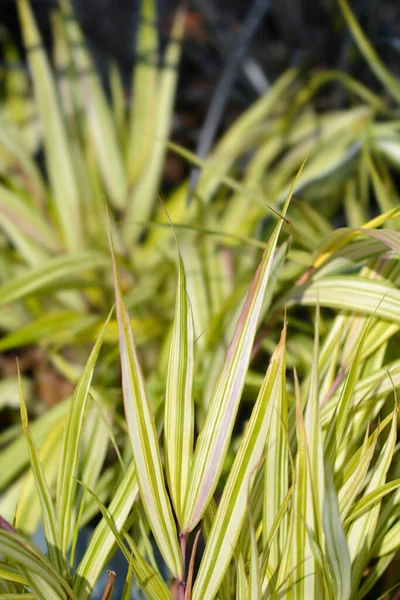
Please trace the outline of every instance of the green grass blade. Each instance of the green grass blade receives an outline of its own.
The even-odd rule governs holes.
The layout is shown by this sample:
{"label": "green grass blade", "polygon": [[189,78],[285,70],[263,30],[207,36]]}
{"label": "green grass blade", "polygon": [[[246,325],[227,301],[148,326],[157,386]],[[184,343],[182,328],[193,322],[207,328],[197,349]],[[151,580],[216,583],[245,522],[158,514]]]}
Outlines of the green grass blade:
{"label": "green grass blade", "polygon": [[161,553],[171,572],[178,580],[182,579],[182,565],[177,533],[170,501],[166,489],[160,453],[154,420],[146,391],[144,378],[142,373],[129,319],[122,296],[113,247],[111,243],[117,316],[118,321],[123,393],[126,419],[131,443],[140,493],[145,511],[151,528]]}
{"label": "green grass blade", "polygon": [[[33,537],[43,519],[42,514],[41,501],[37,491],[37,487],[35,477],[32,469],[30,469],[18,480],[14,484],[18,491],[17,505],[15,511],[14,525],[17,530],[29,537]],[[40,447],[39,459],[46,479],[46,483],[51,493],[51,498],[53,498],[53,491],[56,486],[58,471],[58,464],[54,460],[54,456],[59,456],[64,428],[64,422],[60,421],[53,428]],[[4,501],[7,502],[7,497],[12,497],[13,486],[4,497]]]}
{"label": "green grass blade", "polygon": [[77,483],[76,479],[78,464],[78,455],[84,415],[95,366],[112,312],[111,311],[96,342],[74,392],[70,407],[68,418],[65,430],[59,470],[59,476],[57,490],[57,507],[61,538],[61,547],[64,558],[71,541],[73,528],[75,495]]}
{"label": "green grass blade", "polygon": [[94,316],[86,316],[74,311],[65,310],[61,310],[50,314],[46,314],[34,320],[4,336],[0,341],[0,352],[32,344],[38,344],[59,343],[64,340],[70,343],[75,331],[86,328],[94,323],[98,324],[98,319]]}
{"label": "green grass blade", "polygon": [[325,490],[323,510],[323,521],[326,544],[326,550],[327,560],[330,567],[334,588],[334,597],[340,600],[349,600],[351,591],[351,564],[349,551],[339,511],[338,497],[335,491],[328,466],[325,467]]}
{"label": "green grass blade", "polygon": [[352,509],[349,513],[344,524],[347,526],[351,522],[355,520],[367,512],[377,504],[388,494],[396,490],[400,485],[400,480],[396,479],[378,487],[371,492],[364,495],[359,501],[355,503]]}
{"label": "green grass blade", "polygon": [[176,300],[175,315],[169,357],[165,399],[165,418],[164,425],[166,470],[168,484],[178,523],[182,523],[182,515],[190,471],[193,449],[194,405],[193,398],[194,358],[193,353],[194,341],[193,320],[190,302],[186,287],[186,278],[182,259],[178,248],[178,287]]}
{"label": "green grass blade", "polygon": [[383,62],[379,57],[363,32],[352,11],[349,6],[347,0],[339,0],[339,3],[345,18],[353,36],[361,52],[378,79],[384,86],[392,97],[400,104],[400,85],[396,78],[389,72]]}
{"label": "green grass blade", "polygon": [[31,467],[34,475],[37,492],[39,496],[41,508],[41,513],[50,562],[60,575],[66,574],[66,565],[61,552],[61,543],[60,532],[50,490],[47,482],[37,449],[29,428],[28,417],[20,375],[19,373],[20,395],[20,404],[21,418],[25,436],[28,447]]}
{"label": "green grass blade", "polygon": [[300,287],[293,290],[280,304],[298,304],[308,306],[313,306],[317,305],[344,310],[356,311],[362,314],[373,315],[400,325],[400,291],[384,280],[373,280],[358,276],[344,276],[338,277],[330,276],[312,283],[308,286]]}
{"label": "green grass blade", "polygon": [[304,563],[302,567],[304,571],[304,580],[298,583],[296,587],[296,594],[301,588],[306,597],[318,597],[322,594],[320,574],[321,565],[317,559],[318,553],[314,551],[323,547],[323,534],[322,513],[324,498],[324,464],[320,413],[319,380],[318,360],[319,356],[319,340],[320,318],[319,305],[317,304],[315,323],[314,344],[309,388],[304,420],[308,459],[307,492],[305,507],[305,511],[302,516],[303,524],[308,533],[304,547]]}
{"label": "green grass blade", "polygon": [[264,472],[263,511],[262,532],[264,548],[270,543],[269,565],[272,569],[277,568],[281,558],[287,533],[287,519],[283,518],[276,536],[271,542],[271,537],[275,522],[288,491],[288,415],[287,396],[285,387],[282,383],[278,393],[280,394],[275,394],[266,449]]}
{"label": "green grass blade", "polygon": [[63,240],[67,248],[75,251],[80,249],[84,245],[81,233],[81,225],[82,221],[77,186],[66,129],[61,115],[60,104],[50,66],[28,0],[18,0],[17,5],[21,22],[23,36],[25,44],[28,50],[28,57],[34,85],[35,96],[43,127],[44,142],[48,172],[54,199],[54,206]]}
{"label": "green grass blade", "polygon": [[33,268],[0,285],[0,306],[16,301],[36,293],[43,293],[47,288],[55,286],[63,287],[66,284],[79,273],[100,267],[103,267],[109,264],[109,259],[105,255],[95,252],[82,252],[53,258],[47,261],[43,264]]}
{"label": "green grass blade", "polygon": [[[1,459],[2,467],[0,470],[0,489],[4,489],[29,463],[29,456],[27,451],[25,439],[19,436],[6,447],[1,449]],[[65,419],[69,408],[69,398],[49,410],[34,422],[30,426],[31,432],[38,446],[41,446],[45,439],[57,425]]]}
{"label": "green grass blade", "polygon": [[349,462],[343,473],[339,473],[344,480],[339,490],[339,504],[341,517],[343,521],[351,509],[357,496],[361,490],[365,480],[375,449],[378,436],[376,431],[369,439],[366,434],[364,442],[359,451],[354,455],[354,459]]}
{"label": "green grass blade", "polygon": [[[365,514],[360,517],[351,525],[347,536],[350,553],[352,561],[352,595],[356,592],[363,572],[366,566],[373,539],[380,510],[380,502],[375,505]],[[384,483],[392,459],[396,441],[397,423],[397,405],[396,407],[393,416],[391,429],[374,468],[371,478],[365,491],[364,496],[371,493]]]}
{"label": "green grass blade", "polygon": [[245,565],[243,556],[240,552],[237,562],[236,571],[237,575],[236,586],[236,600],[247,600],[248,597],[247,580],[245,569]]}
{"label": "green grass blade", "polygon": [[285,392],[285,349],[286,333],[284,329],[279,343],[270,363],[262,386],[237,454],[230,472],[212,527],[193,590],[193,600],[211,600],[215,595],[233,554],[236,542],[240,533],[246,512],[247,498],[251,487],[254,470],[258,465],[262,457],[271,421],[271,414],[274,409],[271,401]]}
{"label": "green grass blade", "polygon": [[353,398],[354,389],[357,381],[357,377],[365,340],[369,330],[368,325],[362,333],[360,341],[358,345],[356,355],[352,362],[351,367],[344,386],[339,402],[336,407],[335,412],[329,423],[324,442],[325,452],[325,458],[331,470],[333,470],[335,461],[345,433],[346,427],[350,424],[348,420]]}
{"label": "green grass blade", "polygon": [[[249,291],[232,340],[230,344],[224,366],[213,393],[204,426],[197,441],[184,515],[184,526],[189,531],[193,529],[200,519],[215,489],[227,451],[242,391],[259,318],[277,244],[283,221],[279,220],[271,237]],[[285,215],[291,195],[290,195],[283,210]]]}
{"label": "green grass blade", "polygon": [[258,549],[255,529],[250,514],[250,527],[251,549],[250,563],[249,584],[249,591],[248,596],[249,600],[262,600],[261,578]]}
{"label": "green grass blade", "polygon": [[26,586],[27,584],[26,580],[17,572],[16,568],[0,560],[0,581],[5,582],[10,582],[20,584]]}
{"label": "green grass blade", "polygon": [[309,563],[312,557],[310,545],[306,533],[305,521],[307,513],[307,500],[309,484],[308,453],[308,448],[305,425],[302,410],[300,397],[296,393],[296,413],[297,451],[294,485],[292,517],[293,523],[293,534],[290,539],[290,554],[291,562],[287,566],[290,570],[286,573],[282,571],[280,578],[289,577],[288,581],[289,585],[293,586],[293,598],[296,600],[302,600],[306,598],[304,587],[306,584],[306,562]]}

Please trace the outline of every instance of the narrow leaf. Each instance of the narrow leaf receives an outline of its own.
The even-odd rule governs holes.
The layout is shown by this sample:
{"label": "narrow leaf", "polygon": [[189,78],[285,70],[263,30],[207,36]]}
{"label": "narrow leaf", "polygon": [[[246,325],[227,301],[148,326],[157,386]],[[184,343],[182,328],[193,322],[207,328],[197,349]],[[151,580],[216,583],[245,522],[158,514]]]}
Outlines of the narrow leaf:
{"label": "narrow leaf", "polygon": [[171,505],[166,489],[155,425],[146,391],[144,377],[142,373],[129,319],[123,300],[112,242],[110,237],[113,266],[117,316],[118,321],[123,393],[126,419],[132,446],[133,455],[140,493],[144,508],[151,528],[161,553],[175,579],[181,580],[183,575],[179,543]]}
{"label": "narrow leaf", "polygon": [[109,315],[97,340],[77,385],[72,399],[64,435],[63,445],[59,470],[59,477],[57,491],[57,506],[61,537],[61,548],[65,558],[71,540],[73,525],[73,507],[75,498],[79,445],[85,411],[95,366],[103,340],[112,312],[111,310]]}
{"label": "narrow leaf", "polygon": [[178,248],[178,288],[176,300],[175,314],[168,367],[165,401],[165,419],[164,423],[166,468],[169,487],[178,522],[182,523],[182,514],[190,470],[193,448],[194,407],[192,394],[194,363],[193,352],[194,340],[192,312],[186,288],[186,278],[183,263]]}
{"label": "narrow leaf", "polygon": [[[272,263],[283,221],[281,219],[276,226],[268,244],[249,291],[232,340],[229,347],[223,369],[215,387],[204,426],[199,436],[196,446],[190,482],[184,510],[184,527],[189,531],[193,529],[200,519],[215,489],[227,451],[243,387],[265,293],[268,284]],[[283,209],[285,215],[296,180]]]}
{"label": "narrow leaf", "polygon": [[41,514],[50,561],[59,574],[62,575],[66,573],[66,565],[62,557],[60,532],[50,490],[48,486],[38,452],[30,431],[27,412],[19,369],[18,366],[18,373],[20,389],[20,402],[21,418],[28,447],[31,467],[35,478],[36,488],[40,500],[41,510]]}

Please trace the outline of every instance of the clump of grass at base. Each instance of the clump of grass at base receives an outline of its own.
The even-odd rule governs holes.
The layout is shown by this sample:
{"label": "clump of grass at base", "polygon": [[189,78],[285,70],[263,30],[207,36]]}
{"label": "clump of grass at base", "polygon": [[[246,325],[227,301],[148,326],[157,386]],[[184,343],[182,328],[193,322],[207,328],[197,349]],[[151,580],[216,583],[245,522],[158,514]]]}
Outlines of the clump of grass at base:
{"label": "clump of grass at base", "polygon": [[[20,533],[4,524],[0,536],[2,593],[23,597],[27,590],[38,598],[89,598],[117,540],[127,558],[131,573],[148,598],[309,598],[364,598],[378,582],[381,592],[398,582],[383,579],[399,548],[398,449],[396,445],[397,404],[393,392],[400,385],[397,335],[400,323],[398,206],[392,166],[399,145],[391,104],[341,74],[317,74],[305,88],[290,71],[231,127],[205,162],[193,205],[187,209],[185,185],[164,200],[180,244],[177,252],[173,232],[156,197],[166,143],[166,114],[170,115],[172,72],[164,73],[152,62],[138,67],[135,75],[154,102],[154,84],[166,91],[158,107],[160,129],[147,136],[137,122],[153,122],[154,106],[138,96],[129,110],[132,129],[126,140],[127,120],[116,70],[112,73],[114,101],[111,109],[78,41],[76,25],[55,16],[55,65],[71,67],[55,93],[56,81],[42,51],[32,59],[45,69],[47,83],[22,109],[42,112],[39,129],[24,130],[13,102],[1,108],[13,142],[2,157],[1,220],[5,247],[0,287],[2,351],[36,343],[55,370],[76,386],[73,395],[43,414],[28,389],[26,404],[33,418],[29,429],[22,393],[21,410],[25,439],[17,425],[1,434],[0,512]],[[319,116],[309,103],[319,86],[335,77],[363,99],[352,108]],[[62,131],[57,152],[65,150],[69,165],[62,177],[73,178],[79,191],[64,207],[51,144],[53,131]],[[78,532],[100,512],[101,517],[82,560],[74,561]],[[287,214],[291,229],[265,206],[282,211],[293,176],[308,155]],[[112,276],[104,219],[104,195],[118,222],[111,227],[115,247]],[[197,547],[199,570],[188,573],[190,543],[200,529],[206,545]],[[43,521],[49,550],[46,558],[28,540]],[[37,40],[26,0],[19,3],[29,45]],[[144,28],[138,42],[149,56],[156,52],[154,31]],[[165,582],[153,557],[152,544],[156,544],[172,576]],[[45,176],[37,169],[33,153],[43,144],[47,160]],[[119,368],[121,362],[126,420],[120,414]],[[78,219],[89,207],[98,209],[99,220]],[[381,211],[375,219],[368,217],[373,198]],[[116,315],[104,321],[116,293]],[[333,229],[332,218],[340,218],[345,228]],[[148,26],[153,4],[144,3]],[[136,200],[147,190],[145,210]],[[105,166],[104,149],[110,147],[111,159]],[[241,171],[241,157],[252,155]],[[32,79],[39,67],[31,64]]]}

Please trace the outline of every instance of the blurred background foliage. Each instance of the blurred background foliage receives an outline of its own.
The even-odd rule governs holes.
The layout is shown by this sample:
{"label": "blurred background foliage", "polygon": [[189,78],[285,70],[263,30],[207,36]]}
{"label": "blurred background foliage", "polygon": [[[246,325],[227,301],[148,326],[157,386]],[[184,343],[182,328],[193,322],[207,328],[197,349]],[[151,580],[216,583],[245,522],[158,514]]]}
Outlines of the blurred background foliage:
{"label": "blurred background foliage", "polygon": [[[236,431],[241,432],[282,326],[285,305],[290,312],[287,367],[295,366],[301,379],[308,376],[313,346],[313,304],[323,306],[320,328],[322,336],[336,335],[335,362],[322,358],[322,367],[332,370],[322,394],[327,403],[347,372],[355,348],[346,346],[346,336],[361,330],[367,316],[377,311],[366,355],[377,370],[398,357],[399,300],[396,294],[376,309],[387,288],[360,289],[360,279],[375,280],[396,291],[400,278],[396,248],[385,240],[360,236],[356,229],[376,218],[369,226],[398,230],[400,147],[399,101],[400,6],[392,0],[370,0],[350,3],[318,0],[264,1],[264,12],[229,85],[218,92],[227,99],[225,111],[211,124],[213,145],[204,153],[198,151],[211,100],[223,73],[229,72],[249,9],[245,2],[192,2],[184,13],[172,2],[105,2],[3,2],[1,5],[0,128],[0,372],[1,444],[5,447],[0,482],[4,495],[0,503],[1,512],[12,516],[28,465],[19,436],[15,354],[19,357],[29,411],[34,416],[38,442],[48,440],[50,456],[56,442],[50,434],[66,415],[68,398],[114,300],[106,227],[106,205],[111,216],[123,290],[140,351],[155,413],[162,403],[176,287],[174,236],[168,218],[174,223],[185,265],[195,322],[197,361],[195,386],[200,428],[242,301],[295,175],[306,159],[288,215],[289,221],[278,253],[247,380]],[[97,401],[116,424],[116,445],[107,451],[94,483],[103,502],[120,476],[116,459],[129,463],[130,450],[123,440],[124,423],[121,416],[117,321],[111,320],[96,373]],[[28,533],[35,531],[41,513],[36,509],[22,522]],[[89,522],[98,510],[90,501],[82,522]],[[361,314],[358,326],[346,318],[356,308]],[[334,227],[352,227],[335,238]],[[382,404],[371,412],[377,419]]]}

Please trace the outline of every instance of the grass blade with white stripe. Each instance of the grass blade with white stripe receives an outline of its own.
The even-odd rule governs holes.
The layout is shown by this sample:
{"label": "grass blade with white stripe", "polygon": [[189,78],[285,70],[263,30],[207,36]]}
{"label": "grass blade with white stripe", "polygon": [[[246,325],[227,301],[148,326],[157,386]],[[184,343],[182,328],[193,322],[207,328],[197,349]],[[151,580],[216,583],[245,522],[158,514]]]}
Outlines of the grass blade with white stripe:
{"label": "grass blade with white stripe", "polygon": [[182,565],[177,533],[170,501],[167,493],[154,420],[146,391],[144,377],[142,373],[129,319],[123,300],[112,242],[110,237],[110,244],[112,253],[117,317],[119,329],[119,337],[122,377],[122,383],[126,420],[131,441],[134,460],[140,493],[146,515],[160,551],[173,576],[179,580],[183,579]]}
{"label": "grass blade with white stripe", "polygon": [[166,469],[168,484],[178,523],[182,522],[183,507],[188,483],[193,450],[193,437],[194,415],[193,392],[194,362],[193,352],[194,340],[193,321],[190,302],[186,288],[186,279],[183,262],[178,247],[178,287],[176,300],[175,315],[171,342],[166,385],[165,406],[165,420],[164,425]]}
{"label": "grass blade with white stripe", "polygon": [[[184,513],[184,526],[189,532],[195,527],[204,512],[216,486],[228,448],[234,423],[244,384],[247,369],[261,311],[279,235],[284,221],[280,219],[270,239],[247,296],[232,340],[229,346],[224,366],[213,393],[204,426],[197,441]],[[283,209],[285,215],[297,178]]]}
{"label": "grass blade with white stripe", "polygon": [[271,412],[273,408],[271,400],[285,391],[285,354],[286,330],[284,329],[279,343],[273,355],[251,416],[230,473],[212,526],[193,591],[193,600],[209,600],[213,599],[231,559],[245,517],[247,505],[246,500],[251,488],[254,470],[262,458],[271,421]]}
{"label": "grass blade with white stripe", "polygon": [[84,414],[95,366],[102,343],[104,335],[111,317],[111,310],[92,351],[74,392],[65,429],[57,490],[57,506],[60,528],[62,553],[66,558],[66,553],[71,540],[73,529],[73,508],[77,483],[76,478],[78,463],[79,442],[82,430]]}

